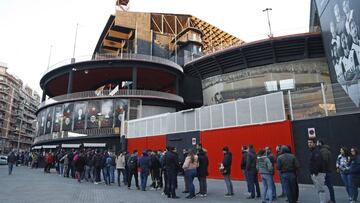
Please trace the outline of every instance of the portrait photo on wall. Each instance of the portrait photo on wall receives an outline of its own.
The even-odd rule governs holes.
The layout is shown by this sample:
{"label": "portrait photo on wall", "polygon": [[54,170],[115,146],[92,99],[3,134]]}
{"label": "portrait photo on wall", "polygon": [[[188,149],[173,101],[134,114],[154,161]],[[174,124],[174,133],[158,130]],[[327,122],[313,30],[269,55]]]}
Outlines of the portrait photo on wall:
{"label": "portrait photo on wall", "polygon": [[64,106],[60,105],[58,105],[54,107],[54,118],[53,123],[52,132],[58,132],[60,131],[62,115],[63,112],[62,107]]}
{"label": "portrait photo on wall", "polygon": [[39,130],[38,135],[44,135],[45,131],[46,121],[46,111],[45,109],[43,110],[39,113],[38,122],[38,128]]}
{"label": "portrait photo on wall", "polygon": [[98,118],[100,114],[100,100],[95,100],[93,101],[88,101],[87,112],[87,129],[99,128],[99,120]]}
{"label": "portrait photo on wall", "polygon": [[114,113],[113,108],[113,100],[102,100],[101,111],[100,124],[101,122],[101,128],[112,128],[113,126]]}
{"label": "portrait photo on wall", "polygon": [[[360,23],[359,15],[360,1],[346,0],[316,0],[316,3],[318,10],[323,10],[320,17],[320,21],[325,51],[327,56],[331,74],[332,81],[340,84],[345,94],[349,97],[356,107],[359,107],[360,103],[360,55],[359,27]],[[334,92],[334,97],[343,97],[340,92]]]}
{"label": "portrait photo on wall", "polygon": [[53,112],[54,108],[52,107],[50,107],[46,109],[46,119],[45,134],[50,134],[51,132],[52,126],[52,122],[53,116],[54,110]]}
{"label": "portrait photo on wall", "polygon": [[74,113],[75,111],[74,118],[74,130],[78,130],[85,129],[85,120],[86,106],[86,102],[77,102],[76,104],[75,102]]}
{"label": "portrait photo on wall", "polygon": [[121,124],[123,117],[125,120],[128,106],[128,100],[118,99],[116,100],[115,101],[115,127],[121,127]]}
{"label": "portrait photo on wall", "polygon": [[63,117],[62,130],[65,131],[71,131],[72,129],[73,112],[74,104],[72,103],[65,103],[63,106]]}

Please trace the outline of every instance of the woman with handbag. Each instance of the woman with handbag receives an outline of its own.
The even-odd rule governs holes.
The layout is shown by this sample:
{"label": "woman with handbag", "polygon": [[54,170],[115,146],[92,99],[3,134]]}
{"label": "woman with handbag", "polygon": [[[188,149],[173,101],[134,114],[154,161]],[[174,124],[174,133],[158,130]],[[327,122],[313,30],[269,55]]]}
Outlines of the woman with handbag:
{"label": "woman with handbag", "polygon": [[190,150],[185,160],[182,168],[184,169],[185,177],[187,180],[188,187],[189,191],[189,195],[185,198],[192,199],[190,198],[195,198],[195,187],[193,181],[197,174],[197,167],[199,167],[198,156],[196,155],[194,150]]}

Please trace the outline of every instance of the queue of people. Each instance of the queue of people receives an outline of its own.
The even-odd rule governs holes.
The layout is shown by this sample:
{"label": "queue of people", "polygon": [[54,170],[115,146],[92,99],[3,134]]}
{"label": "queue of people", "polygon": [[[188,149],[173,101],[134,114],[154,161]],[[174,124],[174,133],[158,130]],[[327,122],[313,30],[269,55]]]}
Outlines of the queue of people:
{"label": "queue of people", "polygon": [[[80,183],[84,181],[96,184],[103,182],[107,185],[115,184],[115,172],[117,172],[117,184],[120,188],[123,184],[130,190],[133,182],[138,190],[147,191],[149,175],[151,181],[150,190],[164,189],[162,194],[170,198],[177,199],[176,190],[178,186],[178,174],[183,172],[185,185],[183,193],[188,193],[186,198],[191,199],[198,196],[207,197],[207,181],[209,162],[206,149],[199,147],[184,150],[182,156],[178,154],[176,147],[168,147],[164,150],[144,150],[139,158],[137,149],[130,153],[124,151],[117,155],[107,150],[76,150],[66,151],[62,149],[55,154],[49,152],[44,154],[40,153],[29,153],[28,166],[35,167],[42,159],[44,163],[44,172],[49,173],[51,168],[55,167],[58,174],[64,177],[72,177]],[[259,199],[263,202],[272,202],[279,198],[286,197],[289,203],[297,203],[299,198],[298,173],[300,163],[292,152],[290,146],[278,145],[274,155],[270,147],[260,148],[257,153],[253,145],[242,145],[242,157],[240,166],[247,183],[247,189],[246,193],[248,199]],[[332,180],[334,173],[332,165],[336,165],[336,172],[340,175],[345,187],[350,202],[357,202],[358,188],[360,184],[360,156],[357,148],[353,146],[350,150],[342,146],[335,163],[331,162],[332,153],[330,147],[320,140],[308,139],[308,145],[310,153],[308,169],[320,203],[331,202],[335,203],[335,194]],[[219,167],[219,171],[223,175],[226,187],[225,197],[234,197],[234,188],[232,183],[231,176],[233,162],[232,153],[228,146],[222,147],[223,159]],[[279,174],[281,189],[281,193],[277,196],[274,178],[275,170]],[[16,156],[13,151],[9,156],[9,175],[12,171],[12,167],[16,161]],[[263,193],[261,194],[258,177],[261,176]],[[199,185],[197,194],[194,182],[197,177]],[[329,197],[326,197],[325,186],[329,192]],[[140,172],[140,185],[138,178]]]}

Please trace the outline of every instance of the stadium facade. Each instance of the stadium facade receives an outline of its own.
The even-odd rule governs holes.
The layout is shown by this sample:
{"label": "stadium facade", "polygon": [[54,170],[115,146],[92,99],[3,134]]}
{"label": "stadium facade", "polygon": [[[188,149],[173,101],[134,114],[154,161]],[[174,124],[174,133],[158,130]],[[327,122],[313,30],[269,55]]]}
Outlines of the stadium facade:
{"label": "stadium facade", "polygon": [[[344,14],[338,21],[333,41],[329,37],[333,34],[327,31],[330,18],[340,18],[325,14],[329,9],[333,11],[337,1],[330,0],[327,8],[320,7],[322,0],[311,2],[310,32],[278,37],[247,43],[194,16],[173,14],[131,12],[119,10],[109,18],[92,55],[87,58],[73,58],[49,68],[39,83],[44,92],[38,113],[38,132],[33,148],[80,147],[107,147],[114,151],[127,150],[163,149],[167,146],[177,146],[179,153],[185,148],[190,148],[200,144],[207,149],[210,160],[210,177],[221,177],[217,165],[222,159],[222,146],[228,146],[233,153],[234,160],[241,160],[241,145],[253,143],[256,149],[267,146],[273,149],[279,144],[290,145],[303,165],[308,164],[306,140],[311,135],[322,139],[333,148],[334,159],[340,146],[350,146],[360,142],[358,135],[360,129],[359,100],[359,63],[355,57],[357,41],[357,26]],[[309,173],[303,167],[299,172],[300,182],[309,183]],[[347,4],[348,0],[340,1],[344,12],[350,10],[353,14],[357,5]],[[239,164],[233,164],[233,178],[243,179]],[[337,45],[339,38],[341,43],[342,35],[352,40],[346,41],[341,49]],[[350,44],[354,47],[350,52],[352,61],[346,57]]]}

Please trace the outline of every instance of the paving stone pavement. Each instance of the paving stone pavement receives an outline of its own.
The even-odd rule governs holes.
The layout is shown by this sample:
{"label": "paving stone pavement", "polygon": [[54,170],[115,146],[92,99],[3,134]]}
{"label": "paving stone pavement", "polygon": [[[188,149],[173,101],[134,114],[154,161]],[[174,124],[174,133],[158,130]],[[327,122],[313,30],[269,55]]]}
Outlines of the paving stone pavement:
{"label": "paving stone pavement", "polygon": [[[181,193],[184,187],[184,182],[181,176],[178,181],[179,187],[176,194],[182,198],[178,199],[169,199],[161,195],[161,191],[138,191],[133,188],[129,190],[125,187],[118,187],[116,183],[108,187],[103,184],[96,185],[86,182],[79,183],[73,179],[61,177],[54,170],[49,174],[44,174],[42,169],[32,169],[22,166],[14,167],[13,175],[7,175],[7,166],[0,166],[0,203],[68,203],[100,202],[113,203],[135,203],[152,202],[156,203],[181,202],[205,202],[209,203],[216,202],[233,202],[252,203],[261,202],[261,199],[250,200],[246,199],[245,190],[246,192],[246,183],[243,181],[233,181],[235,196],[231,197],[224,197],[225,190],[225,185],[223,180],[208,179],[208,196],[204,198],[200,197],[190,200],[185,198],[186,195]],[[312,185],[300,185],[300,195],[299,202],[306,203],[318,202],[318,198]],[[337,203],[347,202],[345,189],[342,187],[335,187],[335,191]],[[286,198],[280,198],[275,202],[286,203]],[[194,180],[195,186],[198,190],[198,181]],[[277,191],[281,190],[277,183]]]}

